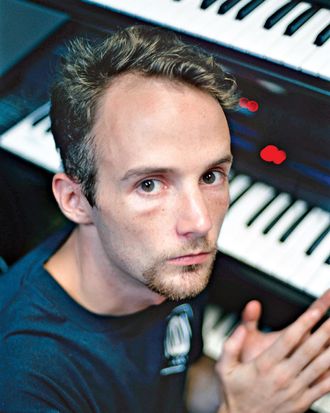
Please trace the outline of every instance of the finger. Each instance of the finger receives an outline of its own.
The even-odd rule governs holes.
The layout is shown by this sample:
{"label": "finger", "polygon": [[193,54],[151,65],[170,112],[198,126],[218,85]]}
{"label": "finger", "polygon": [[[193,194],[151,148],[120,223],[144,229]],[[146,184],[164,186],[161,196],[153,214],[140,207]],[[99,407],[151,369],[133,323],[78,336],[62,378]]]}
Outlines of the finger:
{"label": "finger", "polygon": [[297,346],[320,319],[323,316],[323,312],[318,308],[313,307],[309,309],[292,324],[283,331],[275,342],[264,352],[257,358],[257,366],[263,369],[267,366],[267,368],[274,366],[288,356]]}
{"label": "finger", "polygon": [[242,313],[242,323],[248,331],[256,330],[260,319],[262,310],[261,304],[258,300],[253,300],[248,303],[245,307]]}
{"label": "finger", "polygon": [[309,388],[303,393],[302,398],[305,405],[305,406],[309,407],[317,400],[326,395],[330,393],[330,376],[327,376],[325,379],[320,381],[315,385]]}
{"label": "finger", "polygon": [[224,344],[224,346],[220,361],[221,368],[226,371],[230,371],[239,364],[240,357],[247,331],[243,325],[239,325],[234,331],[233,333],[227,340]]}
{"label": "finger", "polygon": [[302,371],[298,377],[298,381],[302,384],[299,385],[305,387],[312,385],[310,384],[317,385],[323,381],[322,376],[327,380],[330,370],[330,348],[327,349],[317,357]]}
{"label": "finger", "polygon": [[307,311],[316,309],[320,311],[321,311],[323,317],[330,307],[330,290],[329,288],[326,292],[315,301],[313,303],[309,308]]}
{"label": "finger", "polygon": [[[294,351],[292,355],[288,361],[288,367],[293,371],[299,372],[320,354],[326,351],[326,346],[328,341],[330,337],[330,319],[328,319],[316,331],[302,342],[298,348]],[[325,369],[327,369],[327,365],[325,365]]]}

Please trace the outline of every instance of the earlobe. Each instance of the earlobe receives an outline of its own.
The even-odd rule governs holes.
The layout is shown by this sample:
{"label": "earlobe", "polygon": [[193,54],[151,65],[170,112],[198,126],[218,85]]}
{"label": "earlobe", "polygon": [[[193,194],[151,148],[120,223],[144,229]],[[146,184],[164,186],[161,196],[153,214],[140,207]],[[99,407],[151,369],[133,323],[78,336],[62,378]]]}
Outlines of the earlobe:
{"label": "earlobe", "polygon": [[80,184],[75,182],[74,180],[64,173],[57,173],[53,178],[52,189],[56,200],[63,214],[70,220],[78,224],[91,224],[92,222],[91,207],[86,198],[82,192]]}

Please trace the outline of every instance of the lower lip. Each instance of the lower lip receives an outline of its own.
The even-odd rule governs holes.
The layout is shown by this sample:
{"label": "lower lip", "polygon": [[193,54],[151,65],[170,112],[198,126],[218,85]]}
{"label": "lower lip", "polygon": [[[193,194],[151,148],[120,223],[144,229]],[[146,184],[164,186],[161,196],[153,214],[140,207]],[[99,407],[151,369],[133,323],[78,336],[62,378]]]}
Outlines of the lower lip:
{"label": "lower lip", "polygon": [[170,264],[179,265],[190,265],[199,264],[203,263],[209,259],[210,255],[210,253],[200,253],[202,254],[194,255],[189,255],[171,259],[168,261]]}

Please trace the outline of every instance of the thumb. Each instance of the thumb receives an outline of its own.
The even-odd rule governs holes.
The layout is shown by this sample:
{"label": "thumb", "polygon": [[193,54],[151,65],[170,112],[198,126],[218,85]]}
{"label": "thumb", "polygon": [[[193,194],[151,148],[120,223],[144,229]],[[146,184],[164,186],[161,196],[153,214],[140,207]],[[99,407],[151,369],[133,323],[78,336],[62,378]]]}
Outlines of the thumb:
{"label": "thumb", "polygon": [[242,315],[242,323],[246,328],[250,332],[257,329],[261,314],[262,311],[260,302],[256,300],[252,300],[247,304],[243,310]]}
{"label": "thumb", "polygon": [[244,325],[239,325],[232,334],[227,340],[224,344],[223,352],[221,356],[220,365],[221,363],[221,368],[227,371],[232,369],[240,363],[240,358],[243,347],[244,342],[247,332],[247,331]]}

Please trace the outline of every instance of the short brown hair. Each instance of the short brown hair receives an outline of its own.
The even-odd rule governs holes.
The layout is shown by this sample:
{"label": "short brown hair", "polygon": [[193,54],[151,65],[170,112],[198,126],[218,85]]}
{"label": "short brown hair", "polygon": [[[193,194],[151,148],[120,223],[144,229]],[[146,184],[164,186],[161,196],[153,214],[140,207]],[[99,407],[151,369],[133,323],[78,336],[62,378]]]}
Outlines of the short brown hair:
{"label": "short brown hair", "polygon": [[64,171],[77,182],[81,184],[83,192],[92,206],[96,205],[96,180],[97,174],[94,138],[91,133],[95,120],[97,104],[114,78],[125,73],[137,73],[144,76],[162,77],[194,86],[212,95],[219,103],[223,109],[231,109],[236,105],[237,101],[235,81],[229,74],[225,73],[217,61],[210,55],[198,48],[184,43],[172,32],[158,28],[139,25],[126,28],[116,32],[97,45],[85,40],[78,39],[71,42],[69,46],[67,55],[63,58],[59,76],[53,87],[51,97],[51,129],[62,159]]}

